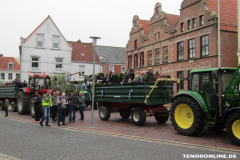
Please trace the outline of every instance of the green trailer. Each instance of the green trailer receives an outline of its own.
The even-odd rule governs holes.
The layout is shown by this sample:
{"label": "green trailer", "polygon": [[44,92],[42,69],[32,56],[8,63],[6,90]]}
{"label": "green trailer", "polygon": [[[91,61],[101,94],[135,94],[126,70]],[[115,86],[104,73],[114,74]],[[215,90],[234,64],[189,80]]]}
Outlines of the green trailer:
{"label": "green trailer", "polygon": [[8,99],[10,104],[11,104],[11,108],[13,112],[14,110],[14,112],[17,111],[17,96],[19,91],[19,87],[13,86],[4,86],[0,87],[0,101],[2,101],[2,107],[5,102],[5,98],[7,98]]}
{"label": "green trailer", "polygon": [[169,116],[169,110],[163,105],[166,104],[171,103],[173,92],[173,82],[161,82],[159,78],[156,83],[147,83],[143,82],[133,83],[127,84],[129,83],[119,84],[121,83],[109,84],[95,84],[95,100],[98,104],[100,106],[99,111],[99,115],[100,119],[106,121],[110,118],[110,114],[114,112],[120,112],[120,116],[124,119],[128,119],[131,115],[132,122],[136,125],[141,126],[146,122],[146,116],[155,116],[156,121],[160,123],[164,123],[168,120]]}

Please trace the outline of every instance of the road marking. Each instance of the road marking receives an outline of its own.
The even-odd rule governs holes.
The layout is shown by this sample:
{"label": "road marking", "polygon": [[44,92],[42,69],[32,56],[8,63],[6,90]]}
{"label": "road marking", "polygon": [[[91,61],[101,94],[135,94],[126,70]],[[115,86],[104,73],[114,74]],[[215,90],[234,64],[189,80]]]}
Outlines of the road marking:
{"label": "road marking", "polygon": [[22,159],[15,158],[4,154],[0,153],[0,160],[20,160]]}
{"label": "road marking", "polygon": [[[56,125],[51,125],[52,127],[60,129],[75,131],[78,131],[88,133],[97,134],[101,135],[117,137],[124,138],[132,139],[137,140],[148,141],[146,142],[162,143],[172,145],[182,146],[184,147],[191,148],[195,148],[208,149],[220,151],[226,151],[240,154],[240,150],[231,149],[227,148],[223,148],[217,147],[200,145],[196,144],[187,143],[172,141],[159,139],[153,138],[142,137],[138,136],[134,136],[123,134],[114,133],[99,131],[90,130],[86,129],[81,129],[70,127],[63,126],[59,127]],[[36,123],[33,123],[30,121],[17,118],[12,117],[8,117],[7,119],[28,123],[38,125],[40,125]],[[0,117],[3,118],[2,116],[0,113]]]}

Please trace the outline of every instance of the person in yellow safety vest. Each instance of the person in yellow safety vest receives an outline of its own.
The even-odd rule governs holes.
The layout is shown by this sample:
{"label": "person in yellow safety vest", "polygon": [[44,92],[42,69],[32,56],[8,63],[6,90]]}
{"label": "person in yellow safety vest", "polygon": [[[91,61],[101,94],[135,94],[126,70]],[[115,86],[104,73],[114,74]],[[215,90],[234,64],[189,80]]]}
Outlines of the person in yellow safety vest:
{"label": "person in yellow safety vest", "polygon": [[42,101],[43,111],[43,116],[40,122],[39,123],[43,128],[43,124],[42,124],[45,119],[46,119],[46,121],[45,126],[52,127],[47,123],[49,123],[50,115],[50,107],[52,104],[51,99],[51,95],[52,91],[50,90],[48,90],[48,93],[43,95]]}

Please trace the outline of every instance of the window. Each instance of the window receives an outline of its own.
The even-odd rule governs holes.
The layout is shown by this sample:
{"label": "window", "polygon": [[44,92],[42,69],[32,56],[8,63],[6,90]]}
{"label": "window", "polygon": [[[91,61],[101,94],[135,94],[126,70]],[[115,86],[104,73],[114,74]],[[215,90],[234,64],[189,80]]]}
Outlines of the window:
{"label": "window", "polygon": [[8,69],[14,69],[14,64],[11,62],[9,62],[8,67]]}
{"label": "window", "polygon": [[[79,76],[83,76],[84,75],[85,71],[84,73],[85,69],[85,66],[79,66],[79,72],[82,72],[78,74],[80,75]],[[83,75],[82,75],[82,74],[83,74]]]}
{"label": "window", "polygon": [[44,38],[44,34],[37,34],[36,45],[38,47],[42,48],[43,46]]}
{"label": "window", "polygon": [[192,28],[196,28],[196,19],[194,17],[192,20]]}
{"label": "window", "polygon": [[201,52],[202,54],[200,55],[204,56],[208,56],[209,54],[209,44],[208,35],[204,36],[202,36],[201,39]]}
{"label": "window", "polygon": [[184,23],[179,24],[181,25],[181,32],[184,32]]}
{"label": "window", "polygon": [[160,40],[160,32],[158,32],[158,40]]}
{"label": "window", "polygon": [[163,62],[168,62],[168,47],[163,47]]}
{"label": "window", "polygon": [[109,71],[115,72],[114,71],[114,66],[109,66]]}
{"label": "window", "polygon": [[200,26],[204,25],[204,15],[201,15],[200,18]]}
{"label": "window", "polygon": [[5,78],[5,73],[1,73],[1,80],[4,80]]}
{"label": "window", "polygon": [[16,79],[20,79],[20,74],[18,73],[16,73]]}
{"label": "window", "polygon": [[56,70],[54,71],[61,72],[62,72],[63,64],[62,65],[63,59],[61,58],[56,58],[55,64],[56,68]]}
{"label": "window", "polygon": [[188,20],[188,28],[189,30],[192,29],[192,20]]}
{"label": "window", "polygon": [[141,52],[140,55],[140,66],[144,66],[144,52]]}
{"label": "window", "polygon": [[8,80],[12,80],[12,73],[8,73]]}
{"label": "window", "polygon": [[102,60],[103,59],[102,56],[99,56],[99,59]]}
{"label": "window", "polygon": [[177,43],[178,48],[177,46],[178,57],[178,60],[183,60],[184,56],[184,51],[183,42],[181,42]]}
{"label": "window", "polygon": [[38,71],[39,63],[39,58],[32,58],[31,69],[33,71]]}
{"label": "window", "polygon": [[138,67],[138,54],[135,54],[134,57],[134,68]]}
{"label": "window", "polygon": [[60,37],[61,36],[53,36],[53,48],[55,49],[59,49]]}
{"label": "window", "polygon": [[187,42],[189,43],[188,50],[189,54],[189,58],[195,58],[195,39],[192,39]]}
{"label": "window", "polygon": [[148,65],[151,65],[152,63],[152,51],[148,51]]}
{"label": "window", "polygon": [[121,72],[124,73],[126,72],[126,67],[125,66],[121,66]]}
{"label": "window", "polygon": [[156,62],[154,63],[159,64],[160,63],[159,54],[159,49],[156,49],[155,52],[156,58]]}
{"label": "window", "polygon": [[85,56],[85,54],[83,53],[81,53],[81,56]]}
{"label": "window", "polygon": [[132,56],[129,56],[128,59],[128,68],[131,69],[132,67]]}
{"label": "window", "polygon": [[160,32],[156,32],[158,33],[155,33],[155,38],[156,42],[158,40],[160,40]]}
{"label": "window", "polygon": [[193,19],[189,20],[188,21],[188,30],[192,29],[196,27],[196,21],[194,17]]}
{"label": "window", "polygon": [[177,84],[177,92],[184,89],[184,85],[183,76],[183,71],[179,72],[177,72],[177,78],[180,79],[180,83]]}
{"label": "window", "polygon": [[138,48],[138,40],[135,40],[134,43],[134,49]]}

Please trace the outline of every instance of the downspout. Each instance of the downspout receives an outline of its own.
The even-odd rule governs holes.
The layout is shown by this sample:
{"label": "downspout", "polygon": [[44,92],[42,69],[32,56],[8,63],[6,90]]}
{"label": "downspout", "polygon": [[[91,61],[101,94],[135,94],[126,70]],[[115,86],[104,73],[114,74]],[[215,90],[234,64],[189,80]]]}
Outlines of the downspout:
{"label": "downspout", "polygon": [[237,54],[238,58],[238,66],[240,63],[240,0],[237,1],[238,5],[237,3],[238,7],[238,50]]}
{"label": "downspout", "polygon": [[[220,38],[221,38],[220,35],[220,28],[221,30],[220,25],[220,0],[218,0],[218,66],[219,68],[220,70],[221,65],[221,47],[220,43],[221,45]],[[221,82],[222,78],[221,71],[219,70],[218,73],[218,95],[219,111],[219,115],[221,118],[222,114],[222,95],[221,90],[222,92],[221,86],[222,88]]]}

